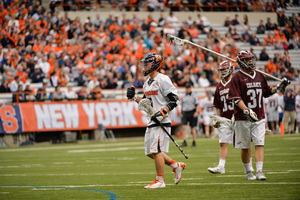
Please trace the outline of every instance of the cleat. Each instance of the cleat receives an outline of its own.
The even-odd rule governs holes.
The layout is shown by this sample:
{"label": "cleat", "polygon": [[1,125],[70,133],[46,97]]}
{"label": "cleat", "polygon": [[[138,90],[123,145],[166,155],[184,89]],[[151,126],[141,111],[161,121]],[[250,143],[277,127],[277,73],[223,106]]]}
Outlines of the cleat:
{"label": "cleat", "polygon": [[174,169],[171,170],[175,173],[175,184],[178,184],[180,182],[182,175],[182,173],[186,166],[186,164],[181,162],[178,162],[178,167]]}
{"label": "cleat", "polygon": [[186,147],[187,145],[186,141],[184,140],[182,144],[181,143],[181,147]]}
{"label": "cleat", "polygon": [[225,174],[225,168],[220,166],[219,166],[212,168],[208,168],[208,171],[215,174]]}
{"label": "cleat", "polygon": [[196,144],[194,140],[191,146],[192,147],[196,147]]}
{"label": "cleat", "polygon": [[163,182],[157,181],[159,180],[155,180],[152,182],[153,183],[149,185],[144,187],[144,189],[154,189],[161,188],[165,188],[165,183]]}
{"label": "cleat", "polygon": [[245,176],[246,180],[256,180],[256,176],[254,176],[254,174],[250,171],[249,171],[245,173]]}
{"label": "cleat", "polygon": [[267,179],[262,171],[258,171],[256,175],[256,180],[262,180],[263,181]]}

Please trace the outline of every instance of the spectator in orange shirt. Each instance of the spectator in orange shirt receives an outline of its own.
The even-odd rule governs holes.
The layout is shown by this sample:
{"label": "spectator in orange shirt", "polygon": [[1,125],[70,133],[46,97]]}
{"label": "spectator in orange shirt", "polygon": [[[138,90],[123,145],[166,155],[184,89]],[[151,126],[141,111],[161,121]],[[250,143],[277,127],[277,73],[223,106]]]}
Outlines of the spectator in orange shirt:
{"label": "spectator in orange shirt", "polygon": [[17,68],[17,71],[15,75],[20,77],[20,80],[25,84],[27,80],[27,73],[23,71],[23,65],[21,64],[19,64]]}
{"label": "spectator in orange shirt", "polygon": [[188,32],[192,39],[197,38],[198,38],[198,29],[196,28],[195,21],[194,24],[190,25],[188,29]]}
{"label": "spectator in orange shirt", "polygon": [[276,48],[281,49],[286,49],[284,48],[288,47],[288,43],[286,38],[284,34],[283,33],[282,29],[279,29],[278,34],[275,38],[276,44],[275,43]]}
{"label": "spectator in orange shirt", "polygon": [[274,62],[273,58],[270,58],[268,63],[266,65],[267,73],[271,74],[275,72],[276,72],[276,68],[277,68],[276,64]]}
{"label": "spectator in orange shirt", "polygon": [[264,38],[264,44],[262,45],[269,46],[274,46],[275,42],[273,37],[271,33],[269,31],[268,35]]}

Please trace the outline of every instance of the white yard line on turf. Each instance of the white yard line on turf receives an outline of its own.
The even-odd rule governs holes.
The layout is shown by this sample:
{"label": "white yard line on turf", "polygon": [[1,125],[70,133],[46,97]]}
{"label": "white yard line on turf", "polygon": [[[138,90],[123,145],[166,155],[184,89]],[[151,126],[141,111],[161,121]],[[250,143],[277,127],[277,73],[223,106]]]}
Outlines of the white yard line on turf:
{"label": "white yard line on turf", "polygon": [[69,150],[68,153],[81,153],[96,152],[101,152],[116,151],[125,151],[129,150],[144,149],[144,147],[142,146],[138,146],[140,147],[126,147],[118,148],[102,149],[95,149],[79,150]]}
{"label": "white yard line on turf", "polygon": [[81,145],[80,144],[76,145],[58,146],[52,147],[54,146],[49,147],[45,146],[37,147],[22,148],[6,149],[0,149],[0,153],[3,152],[16,152],[23,151],[21,152],[28,151],[32,151],[51,150],[68,149],[72,149],[91,148],[107,147],[122,146],[131,146],[140,145],[144,145],[144,142],[123,142],[119,143],[115,143],[99,144]]}
{"label": "white yard line on turf", "polygon": [[[271,182],[253,181],[249,181],[247,182],[242,182],[244,183],[239,182],[233,183],[232,182],[226,183],[214,182],[216,183],[206,183],[208,182],[202,183],[184,183],[181,185],[199,185],[203,186],[210,185],[300,185],[300,182]],[[78,188],[98,187],[119,187],[138,186],[144,186],[144,181],[139,183],[121,184],[101,185],[64,185],[52,186],[48,186],[46,187],[51,187],[56,188],[54,187]],[[6,186],[0,185],[0,187],[8,188],[27,187],[34,187],[32,186]],[[170,183],[165,185],[172,186],[176,186],[172,183],[173,184]],[[146,184],[150,182],[148,181],[147,181]]]}

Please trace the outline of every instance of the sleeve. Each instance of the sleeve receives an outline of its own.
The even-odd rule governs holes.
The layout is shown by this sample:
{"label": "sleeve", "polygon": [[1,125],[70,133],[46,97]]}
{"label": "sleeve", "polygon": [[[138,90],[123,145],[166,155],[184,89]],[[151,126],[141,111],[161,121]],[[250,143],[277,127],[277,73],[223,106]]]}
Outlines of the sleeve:
{"label": "sleeve", "polygon": [[234,75],[231,80],[230,87],[229,96],[229,100],[242,99],[240,95],[241,93],[241,89],[238,76]]}
{"label": "sleeve", "polygon": [[194,101],[196,106],[199,105],[199,101],[197,95],[195,94],[193,94],[194,98]]}
{"label": "sleeve", "polygon": [[271,92],[272,88],[273,87],[268,86],[267,82],[263,75],[261,73],[260,76],[261,74],[263,81],[262,79],[263,89],[263,96],[266,98],[272,95],[272,90]]}
{"label": "sleeve", "polygon": [[219,90],[217,85],[214,97],[213,105],[217,108],[220,108],[221,110],[221,105],[219,91]]}
{"label": "sleeve", "polygon": [[178,89],[174,86],[169,77],[165,76],[166,77],[162,80],[161,85],[164,97],[165,96],[166,96],[171,93],[174,93],[172,94],[178,95],[177,90]]}

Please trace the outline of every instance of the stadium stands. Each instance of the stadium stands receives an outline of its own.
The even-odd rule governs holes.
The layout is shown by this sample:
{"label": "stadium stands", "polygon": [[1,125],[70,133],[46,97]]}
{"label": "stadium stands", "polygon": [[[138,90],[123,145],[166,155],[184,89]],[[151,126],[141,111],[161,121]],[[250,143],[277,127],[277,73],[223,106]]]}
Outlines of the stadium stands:
{"label": "stadium stands", "polygon": [[[78,17],[74,18],[69,17],[67,13],[52,13],[45,7],[36,2],[34,6],[28,4],[24,7],[21,0],[19,4],[13,3],[0,6],[1,12],[8,13],[6,17],[2,15],[0,23],[2,27],[0,35],[1,42],[0,69],[0,77],[1,83],[6,79],[13,81],[16,74],[22,76],[23,84],[29,84],[35,92],[42,87],[43,82],[32,83],[35,69],[40,68],[45,77],[44,82],[48,81],[47,93],[51,95],[57,85],[62,86],[61,92],[67,92],[67,86],[71,86],[75,92],[80,92],[82,85],[86,85],[91,92],[98,86],[102,93],[104,99],[125,99],[124,93],[122,89],[138,80],[141,75],[138,65],[138,61],[144,53],[158,51],[167,59],[163,68],[165,74],[169,75],[178,87],[182,86],[188,81],[192,81],[197,88],[199,75],[204,70],[212,86],[218,81],[217,71],[215,67],[221,60],[208,53],[192,47],[179,48],[174,45],[170,47],[164,33],[168,31],[174,31],[175,36],[188,32],[184,39],[191,39],[188,33],[190,22],[200,27],[199,13],[187,12],[194,19],[188,23],[188,16],[172,24],[166,23],[169,13],[165,13],[161,18],[154,18],[146,12],[143,18],[139,18],[133,12],[132,17],[126,17],[126,13],[116,16],[110,13],[107,18]],[[299,40],[295,40],[297,46],[279,46],[274,45],[268,46],[263,45],[264,38],[270,33],[274,37],[278,32],[267,30],[262,34],[255,34],[262,45],[254,46],[243,40],[231,42],[232,38],[227,38],[220,48],[215,41],[221,41],[229,30],[237,29],[237,35],[242,36],[248,26],[250,33],[256,33],[258,22],[242,25],[225,27],[223,23],[224,18],[220,18],[217,23],[210,23],[204,27],[205,31],[198,34],[198,38],[193,38],[193,42],[198,43],[212,49],[217,50],[234,58],[238,49],[252,50],[257,57],[264,47],[270,58],[274,58],[277,53],[282,61],[288,48],[289,63],[277,62],[277,66],[281,71],[276,75],[285,76],[295,82],[299,81],[300,60],[299,53]],[[0,93],[0,103],[11,103],[13,93]],[[293,13],[299,16],[300,8],[287,7],[285,13],[287,17],[292,17]],[[291,28],[290,37],[294,35],[298,36],[299,28],[299,20],[297,25]],[[264,68],[268,61],[261,61],[257,60],[257,67]],[[204,95],[205,89],[198,88],[197,92],[200,96]],[[16,71],[21,65],[26,77]],[[208,61],[210,56],[213,56],[213,63],[211,67]],[[183,75],[189,73],[190,79],[185,80]],[[9,69],[11,74],[4,74],[5,69]],[[295,71],[290,72],[291,65]],[[103,4],[108,4],[108,1],[103,1]],[[205,12],[200,14],[205,17]],[[50,63],[50,69],[46,68]],[[243,13],[244,17],[248,14]],[[16,56],[17,60],[12,59]]]}

